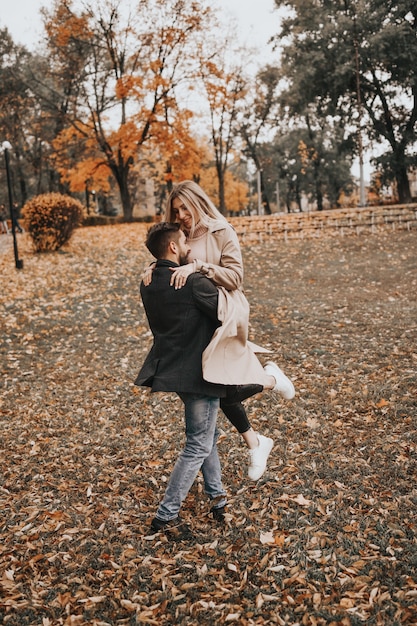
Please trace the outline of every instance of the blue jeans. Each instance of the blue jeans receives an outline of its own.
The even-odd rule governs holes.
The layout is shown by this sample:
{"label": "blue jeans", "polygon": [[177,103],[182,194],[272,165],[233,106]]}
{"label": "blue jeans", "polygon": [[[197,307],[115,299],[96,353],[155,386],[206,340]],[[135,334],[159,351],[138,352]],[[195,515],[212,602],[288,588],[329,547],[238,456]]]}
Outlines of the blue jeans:
{"label": "blue jeans", "polygon": [[179,456],[170,477],[166,491],[155,516],[164,521],[168,521],[177,517],[182,503],[189,491],[200,469],[203,475],[205,490],[210,499],[218,498],[215,506],[223,506],[226,502],[226,495],[222,485],[221,476],[221,468],[217,448],[218,431],[216,425],[220,399],[199,394],[183,393],[178,393],[184,404],[185,416],[186,444]]}

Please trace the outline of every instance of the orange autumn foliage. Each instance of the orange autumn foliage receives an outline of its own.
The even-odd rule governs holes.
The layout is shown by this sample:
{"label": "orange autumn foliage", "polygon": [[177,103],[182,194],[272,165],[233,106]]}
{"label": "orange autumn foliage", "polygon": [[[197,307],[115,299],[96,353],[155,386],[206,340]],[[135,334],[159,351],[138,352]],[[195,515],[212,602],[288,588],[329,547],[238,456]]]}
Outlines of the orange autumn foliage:
{"label": "orange autumn foliage", "polygon": [[104,191],[108,191],[110,187],[109,178],[111,173],[107,163],[103,160],[103,155],[98,152],[94,138],[88,135],[90,131],[87,125],[80,125],[80,130],[71,126],[63,130],[56,138],[53,143],[54,151],[54,160],[56,169],[60,173],[62,182],[69,184],[69,189],[73,192],[80,192],[84,191],[87,183],[97,189]]}
{"label": "orange autumn foliage", "polygon": [[[242,212],[247,208],[249,201],[249,188],[247,183],[235,177],[231,171],[227,170],[225,174],[225,200],[228,211],[232,213]],[[218,197],[218,178],[214,166],[206,169],[202,169],[200,173],[200,184],[213,200]]]}
{"label": "orange autumn foliage", "polygon": [[33,198],[25,204],[22,210],[22,216],[25,221],[27,229],[36,252],[41,252],[54,251],[60,249],[71,237],[75,229],[80,226],[84,215],[84,207],[79,201],[69,196],[57,193],[49,193],[37,196]]}

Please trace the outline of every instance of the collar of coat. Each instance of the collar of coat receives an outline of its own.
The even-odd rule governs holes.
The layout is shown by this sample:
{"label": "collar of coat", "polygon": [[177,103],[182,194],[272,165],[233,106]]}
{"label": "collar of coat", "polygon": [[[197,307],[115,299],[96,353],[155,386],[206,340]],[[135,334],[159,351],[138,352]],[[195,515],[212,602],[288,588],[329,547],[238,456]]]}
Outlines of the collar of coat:
{"label": "collar of coat", "polygon": [[179,264],[170,260],[166,259],[160,259],[156,261],[156,267],[179,267]]}
{"label": "collar of coat", "polygon": [[210,232],[214,232],[225,229],[229,226],[230,226],[228,222],[226,220],[216,219],[212,218],[214,219],[210,219],[210,221],[208,225],[208,231]]}

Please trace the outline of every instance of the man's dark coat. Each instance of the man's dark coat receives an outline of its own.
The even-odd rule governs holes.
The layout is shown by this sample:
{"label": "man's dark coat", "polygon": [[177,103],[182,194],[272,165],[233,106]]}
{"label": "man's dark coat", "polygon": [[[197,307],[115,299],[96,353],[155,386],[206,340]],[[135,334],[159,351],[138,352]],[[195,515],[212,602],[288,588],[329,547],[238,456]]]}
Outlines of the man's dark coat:
{"label": "man's dark coat", "polygon": [[166,260],[158,260],[153,272],[151,283],[147,286],[141,283],[140,291],[148,320],[154,339],[152,347],[135,381],[137,386],[149,386],[154,391],[169,391],[194,393],[218,397],[225,397],[225,388],[221,385],[209,383],[202,379],[202,353],[210,341],[215,330],[219,325],[217,317],[218,291],[211,281],[199,273],[191,274],[182,288],[177,289],[169,284],[172,274],[170,267],[177,267],[176,263]]}

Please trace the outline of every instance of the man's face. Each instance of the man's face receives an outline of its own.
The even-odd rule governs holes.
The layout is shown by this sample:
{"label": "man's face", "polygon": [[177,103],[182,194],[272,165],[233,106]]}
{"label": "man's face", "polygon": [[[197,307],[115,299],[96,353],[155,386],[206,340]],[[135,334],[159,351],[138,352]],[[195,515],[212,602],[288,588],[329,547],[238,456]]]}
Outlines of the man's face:
{"label": "man's face", "polygon": [[178,250],[179,260],[179,265],[186,265],[189,261],[189,256],[191,249],[187,243],[185,233],[179,230]]}

